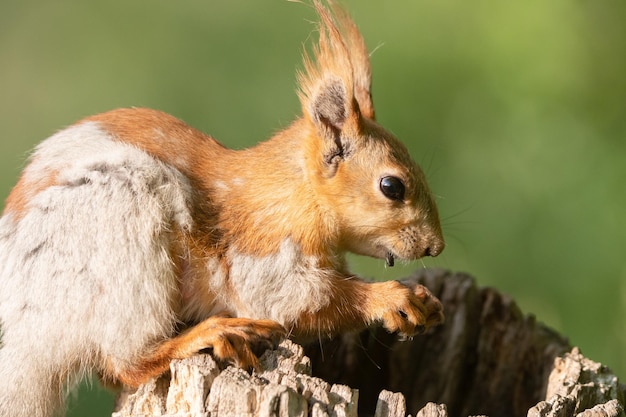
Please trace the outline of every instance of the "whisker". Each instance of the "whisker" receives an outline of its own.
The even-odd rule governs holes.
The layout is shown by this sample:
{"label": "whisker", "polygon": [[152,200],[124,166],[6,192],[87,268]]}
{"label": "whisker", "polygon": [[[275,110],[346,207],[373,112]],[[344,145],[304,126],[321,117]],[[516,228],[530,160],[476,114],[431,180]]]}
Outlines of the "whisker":
{"label": "whisker", "polygon": [[382,368],[369,354],[368,350],[363,344],[361,340],[359,338],[359,342],[358,345],[362,350],[364,352],[365,356],[376,369],[381,370]]}
{"label": "whisker", "polygon": [[428,147],[430,148],[424,153],[425,158],[420,158],[421,160],[420,166],[421,166],[423,171],[428,178],[435,177],[440,168],[440,167],[433,168],[433,164],[435,160],[435,156],[437,152],[438,144],[434,144]]}
{"label": "whisker", "polygon": [[385,45],[384,42],[381,42],[369,53],[369,57],[372,57],[373,55],[377,50],[381,48]]}
{"label": "whisker", "polygon": [[453,233],[451,234],[447,234],[446,237],[447,240],[451,239],[458,243],[461,246],[465,248],[465,246],[466,246],[464,241]]}
{"label": "whisker", "polygon": [[323,363],[325,360],[325,356],[324,351],[322,338],[321,334],[321,330],[322,329],[318,328],[318,338],[319,346],[320,350],[321,360]]}
{"label": "whisker", "polygon": [[375,341],[385,348],[389,350],[391,350],[391,346],[385,343],[377,337],[376,336],[375,332],[372,331],[370,334],[374,340]]}
{"label": "whisker", "polygon": [[442,217],[442,221],[448,220],[462,215],[466,213],[472,209],[473,207],[470,206],[466,207],[466,208],[458,210],[458,211],[446,216],[447,217]]}

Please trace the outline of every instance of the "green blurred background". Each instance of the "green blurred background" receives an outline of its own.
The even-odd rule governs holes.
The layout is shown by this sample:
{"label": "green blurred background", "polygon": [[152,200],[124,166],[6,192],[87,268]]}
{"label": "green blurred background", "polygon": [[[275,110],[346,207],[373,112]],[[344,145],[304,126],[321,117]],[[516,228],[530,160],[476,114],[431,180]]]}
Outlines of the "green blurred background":
{"label": "green blurred background", "polygon": [[[379,121],[405,141],[426,172],[439,201],[448,247],[440,257],[390,269],[380,261],[353,258],[354,268],[364,275],[386,279],[402,276],[426,265],[471,272],[480,284],[493,286],[516,299],[522,308],[565,335],[587,355],[626,376],[626,189],[626,5],[625,1],[535,0],[516,2],[489,0],[406,0],[358,2],[347,2],[371,49],[375,100]],[[250,146],[288,124],[300,112],[294,85],[303,43],[314,40],[312,8],[282,0],[250,1],[151,0],[98,2],[73,0],[46,2],[6,0],[0,6],[0,197],[5,199],[34,143],[84,116],[122,106],[147,106],[170,112],[232,147]],[[69,416],[109,416],[112,398],[95,384],[70,401]]]}

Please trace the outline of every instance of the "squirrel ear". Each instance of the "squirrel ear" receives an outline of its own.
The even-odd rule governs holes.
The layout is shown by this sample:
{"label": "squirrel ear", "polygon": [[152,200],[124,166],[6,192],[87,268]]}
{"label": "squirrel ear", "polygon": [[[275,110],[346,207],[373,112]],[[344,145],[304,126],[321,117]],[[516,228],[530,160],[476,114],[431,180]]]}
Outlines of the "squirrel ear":
{"label": "squirrel ear", "polygon": [[322,156],[326,166],[332,166],[331,175],[337,167],[337,163],[345,158],[351,150],[351,146],[342,139],[342,131],[347,120],[353,111],[359,111],[354,109],[346,86],[341,78],[329,76],[320,82],[316,90],[307,101],[302,103],[305,107],[305,112],[316,127],[318,134],[323,140]]}
{"label": "squirrel ear", "polygon": [[331,13],[316,0],[314,5],[320,18],[319,29],[319,42],[313,49],[313,57],[305,53],[304,58],[304,70],[298,74],[300,98],[304,113],[316,126],[321,135],[326,136],[331,133],[335,141],[342,130],[346,121],[353,116],[359,116],[358,105],[354,98],[353,70],[348,49],[341,33]]}
{"label": "squirrel ear", "polygon": [[314,123],[321,129],[330,129],[336,134],[340,132],[351,110],[346,87],[340,78],[328,77],[318,86],[317,90],[309,100],[306,111]]}

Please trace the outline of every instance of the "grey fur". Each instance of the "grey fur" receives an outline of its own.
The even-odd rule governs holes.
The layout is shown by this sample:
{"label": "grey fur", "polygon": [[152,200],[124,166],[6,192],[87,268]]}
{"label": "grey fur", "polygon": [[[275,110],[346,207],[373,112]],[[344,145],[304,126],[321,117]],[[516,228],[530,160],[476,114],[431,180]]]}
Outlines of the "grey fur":
{"label": "grey fur", "polygon": [[19,220],[10,214],[0,218],[0,317],[2,328],[2,347],[0,351],[0,380],[4,382],[0,395],[0,415],[15,417],[44,417],[62,403],[62,386],[76,382],[65,378],[103,367],[104,358],[109,358],[109,366],[124,365],[150,341],[171,334],[176,323],[168,298],[177,297],[176,279],[167,249],[172,226],[191,228],[192,222],[187,206],[190,187],[186,180],[177,170],[158,161],[136,148],[114,141],[93,123],[85,123],[65,130],[43,142],[36,150],[24,175],[33,181],[56,172],[58,185],[46,188],[31,198],[27,212]]}

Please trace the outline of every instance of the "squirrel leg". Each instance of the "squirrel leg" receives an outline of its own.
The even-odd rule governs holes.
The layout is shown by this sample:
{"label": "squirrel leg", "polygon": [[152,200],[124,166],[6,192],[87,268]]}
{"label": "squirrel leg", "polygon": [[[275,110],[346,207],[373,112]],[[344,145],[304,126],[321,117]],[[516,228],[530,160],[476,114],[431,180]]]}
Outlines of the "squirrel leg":
{"label": "squirrel leg", "polygon": [[163,342],[154,349],[151,354],[142,358],[127,369],[107,369],[105,375],[118,381],[127,386],[136,387],[146,382],[151,378],[156,377],[168,370],[171,360],[187,358],[205,349],[211,350],[215,358],[221,361],[232,363],[245,369],[255,368],[259,365],[256,353],[276,345],[285,335],[285,329],[279,324],[270,320],[257,320],[242,318],[232,318],[216,316],[207,319],[177,336]]}
{"label": "squirrel leg", "polygon": [[409,337],[426,330],[430,327],[442,323],[444,319],[442,303],[424,286],[396,281],[378,282],[365,282],[355,277],[335,280],[332,297],[327,306],[313,313],[307,312],[300,316],[292,331],[297,336],[306,337],[316,337],[321,334],[331,335],[346,331],[360,330],[374,323],[382,324],[389,332],[397,332],[402,337]]}

